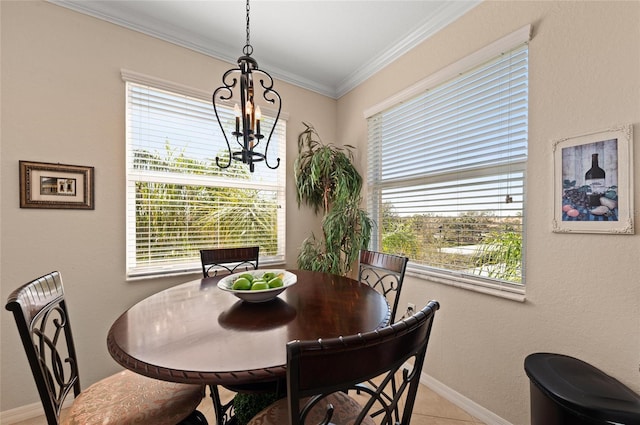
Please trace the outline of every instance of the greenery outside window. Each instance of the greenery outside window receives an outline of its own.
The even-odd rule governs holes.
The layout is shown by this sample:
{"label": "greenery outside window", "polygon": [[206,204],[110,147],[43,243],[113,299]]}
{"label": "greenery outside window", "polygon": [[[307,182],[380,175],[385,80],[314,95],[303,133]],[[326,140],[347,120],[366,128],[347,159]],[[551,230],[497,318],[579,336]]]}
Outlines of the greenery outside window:
{"label": "greenery outside window", "polygon": [[[127,210],[126,265],[128,278],[174,274],[201,270],[199,252],[202,248],[249,246],[260,246],[261,264],[284,262],[285,242],[285,166],[272,170],[258,164],[254,173],[249,172],[248,166],[235,161],[226,169],[220,169],[215,162],[216,155],[226,164],[227,147],[210,102],[210,95],[158,80],[149,82],[149,77],[123,71],[126,87],[127,115],[127,163],[126,202]],[[286,121],[280,118],[269,149],[285,163]],[[223,120],[234,126],[233,105],[221,105]],[[263,110],[263,129],[270,131],[274,120]]]}
{"label": "greenery outside window", "polygon": [[465,60],[443,71],[452,74],[431,79],[410,97],[367,114],[369,147],[368,178],[368,210],[378,225],[372,236],[372,248],[390,253],[405,255],[410,258],[408,273],[427,276],[431,279],[486,292],[502,292],[515,299],[524,294],[523,252],[524,188],[527,154],[528,110],[528,29],[523,29],[520,34],[526,38],[496,53],[496,46],[487,49],[493,56],[477,55],[483,59],[471,65]]}

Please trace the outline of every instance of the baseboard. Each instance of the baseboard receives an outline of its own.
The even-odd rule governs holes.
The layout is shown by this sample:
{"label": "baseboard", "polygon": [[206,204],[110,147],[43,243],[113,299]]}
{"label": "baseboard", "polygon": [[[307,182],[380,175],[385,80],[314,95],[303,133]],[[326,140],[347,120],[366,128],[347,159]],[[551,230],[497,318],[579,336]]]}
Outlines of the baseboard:
{"label": "baseboard", "polygon": [[444,398],[462,409],[479,420],[488,425],[512,425],[511,423],[502,418],[449,387],[432,377],[422,372],[420,382]]}
{"label": "baseboard", "polygon": [[[36,402],[31,404],[12,409],[6,411],[0,412],[0,424],[5,425],[11,425],[26,420],[35,418],[40,416],[44,416],[44,410],[40,402]],[[63,402],[63,408],[70,407],[74,398],[72,394]]]}
{"label": "baseboard", "polygon": [[40,416],[44,416],[44,411],[41,404],[39,402],[0,412],[0,423],[4,425],[9,425],[14,424],[18,422],[30,419]]}

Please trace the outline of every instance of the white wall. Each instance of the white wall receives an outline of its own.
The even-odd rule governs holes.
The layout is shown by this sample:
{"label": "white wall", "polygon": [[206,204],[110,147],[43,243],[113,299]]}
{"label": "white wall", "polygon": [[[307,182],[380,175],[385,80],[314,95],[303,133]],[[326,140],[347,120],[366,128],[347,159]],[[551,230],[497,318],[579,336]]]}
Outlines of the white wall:
{"label": "white wall", "polygon": [[[529,424],[529,383],[523,369],[524,358],[529,353],[543,351],[564,353],[586,360],[640,393],[640,235],[552,234],[553,169],[552,140],[606,129],[617,124],[634,123],[636,146],[633,163],[639,165],[640,111],[640,2],[567,2],[485,1],[458,20],[380,72],[338,101],[338,138],[358,145],[363,168],[366,148],[366,127],[362,111],[463,57],[527,24],[533,24],[534,32],[530,46],[529,161],[526,191],[526,303],[519,303],[413,278],[406,278],[402,302],[423,303],[430,299],[438,299],[443,306],[437,315],[425,367],[426,373],[513,424]],[[635,219],[637,228],[640,221],[638,212],[640,173],[635,169]]]}
{"label": "white wall", "polygon": [[[1,1],[1,19],[1,171],[0,280],[3,305],[11,290],[31,279],[54,270],[61,270],[65,283],[78,351],[83,387],[119,369],[106,350],[106,336],[109,326],[118,315],[142,298],[169,286],[199,277],[195,275],[134,282],[125,282],[125,92],[120,73],[123,68],[211,92],[221,84],[222,75],[232,65],[42,1],[9,2]],[[18,160],[25,160],[95,166],[95,211],[20,209],[18,199]],[[316,224],[311,211],[297,207],[291,169],[297,153],[297,134],[303,130],[302,121],[311,122],[331,140],[334,135],[336,100],[277,81],[275,86],[283,98],[283,112],[289,113],[286,166],[291,177],[287,183],[287,267],[295,267],[298,246]],[[35,402],[39,399],[11,315],[3,309],[1,314],[1,412]]]}

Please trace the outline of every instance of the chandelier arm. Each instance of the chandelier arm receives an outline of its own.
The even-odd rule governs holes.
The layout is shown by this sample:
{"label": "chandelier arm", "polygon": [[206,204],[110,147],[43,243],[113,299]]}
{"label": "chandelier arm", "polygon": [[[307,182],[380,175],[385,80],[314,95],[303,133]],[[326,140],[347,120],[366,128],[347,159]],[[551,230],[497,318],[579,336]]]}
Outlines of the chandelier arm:
{"label": "chandelier arm", "polygon": [[272,167],[269,163],[268,156],[269,145],[281,113],[281,97],[276,91],[271,88],[273,85],[273,81],[270,76],[270,75],[262,71],[266,75],[268,76],[271,82],[271,86],[266,86],[263,79],[260,79],[260,83],[264,90],[263,95],[263,99],[269,103],[275,104],[277,100],[277,111],[273,126],[272,127],[266,142],[264,154],[265,159],[265,163],[269,169],[275,169],[279,167],[280,161],[280,157],[276,158],[276,165]]}
{"label": "chandelier arm", "polygon": [[[221,100],[230,100],[233,94],[232,90],[238,82],[238,78],[232,75],[236,73],[241,72],[240,68],[233,68],[226,71],[223,75],[222,80],[223,86],[218,89],[225,87],[229,92],[229,97],[221,97]],[[228,79],[232,79],[229,82]]]}
{"label": "chandelier arm", "polygon": [[229,158],[226,165],[220,165],[220,159],[216,154],[216,164],[219,168],[224,169],[229,168],[231,164],[232,160],[232,156],[230,144],[224,129],[223,125],[219,116],[216,104],[216,95],[221,91],[225,91],[229,92],[229,96],[220,95],[220,100],[228,100],[232,95],[232,91],[226,86],[221,86],[215,90],[212,97],[212,101],[215,115],[226,143],[229,154]]}

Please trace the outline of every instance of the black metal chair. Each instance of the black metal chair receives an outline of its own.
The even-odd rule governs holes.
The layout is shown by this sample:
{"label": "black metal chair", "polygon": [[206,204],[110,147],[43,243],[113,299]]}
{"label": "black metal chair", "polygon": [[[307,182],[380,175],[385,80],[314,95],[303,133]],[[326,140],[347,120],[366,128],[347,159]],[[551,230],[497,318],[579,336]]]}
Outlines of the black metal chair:
{"label": "black metal chair", "polygon": [[[358,275],[358,280],[370,286],[375,289],[380,293],[390,302],[391,308],[391,323],[394,323],[397,311],[404,277],[408,261],[407,257],[366,250],[361,250],[359,258]],[[383,393],[388,399],[392,399],[396,391],[395,382],[392,382],[390,395]],[[378,386],[372,381],[367,381],[371,387],[375,388]],[[399,416],[399,412],[395,411],[396,421]]]}
{"label": "black metal chair", "polygon": [[408,259],[407,257],[366,250],[361,250],[359,258],[358,275],[358,280],[374,288],[389,300],[391,305],[391,319],[393,324],[397,312],[399,300]]}
{"label": "black metal chair", "polygon": [[[259,260],[259,247],[253,247],[220,248],[212,249],[204,249],[200,250],[201,260],[203,273],[203,277],[213,277],[217,276],[219,271],[224,271],[230,274],[240,270],[258,269]],[[233,413],[233,399],[225,403],[221,399],[217,385],[209,385],[217,421],[218,425],[236,424],[236,420]],[[233,391],[238,390],[235,388],[227,388]],[[247,388],[247,390],[253,390],[253,388]]]}
{"label": "black metal chair", "polygon": [[204,249],[200,250],[201,260],[204,277],[212,277],[217,276],[218,271],[225,270],[229,273],[233,273],[240,269],[248,270],[249,267],[257,270],[259,261],[259,247],[253,247],[224,248],[210,249]]}
{"label": "black metal chair", "polygon": [[[173,383],[152,379],[126,370],[106,378],[81,391],[76,353],[60,273],[55,271],[21,286],[11,293],[6,304],[6,309],[13,312],[16,323],[49,425],[67,424],[72,425],[127,425],[137,423],[147,423],[173,425],[183,422],[206,424],[206,419],[196,409],[204,396],[204,386]],[[70,408],[61,415],[64,400],[72,391],[75,398]]]}
{"label": "black metal chair", "polygon": [[[430,301],[426,306],[415,314],[385,328],[361,334],[313,341],[293,341],[287,344],[287,398],[277,401],[262,411],[250,421],[249,425],[271,425],[328,424],[345,425],[376,424],[381,425],[408,424],[412,413],[435,313],[439,308],[438,302]],[[398,386],[393,399],[389,400],[381,394],[389,387],[391,382],[397,382]],[[378,387],[373,390],[361,383],[373,379],[380,381]],[[401,419],[395,421],[394,411],[402,411]],[[359,395],[349,396],[348,390],[355,390]]]}

